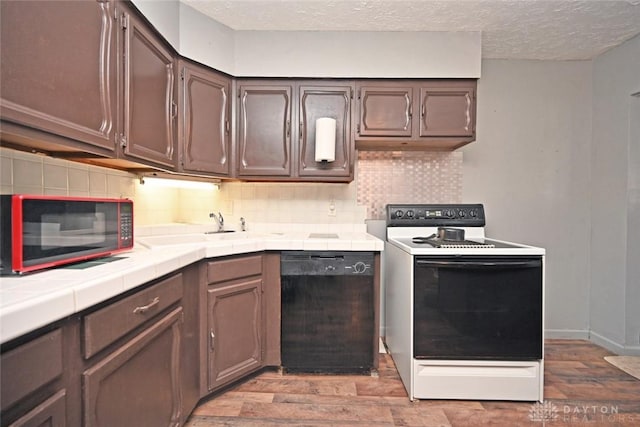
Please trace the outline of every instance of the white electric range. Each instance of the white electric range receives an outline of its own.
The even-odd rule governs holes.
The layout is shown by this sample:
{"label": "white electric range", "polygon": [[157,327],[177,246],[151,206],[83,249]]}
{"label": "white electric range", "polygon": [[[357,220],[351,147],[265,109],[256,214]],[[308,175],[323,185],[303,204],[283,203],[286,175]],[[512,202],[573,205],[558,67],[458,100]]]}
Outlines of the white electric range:
{"label": "white electric range", "polygon": [[385,313],[386,323],[385,342],[411,399],[446,399],[543,401],[544,262],[545,249],[488,238],[484,234],[485,218],[484,207],[480,204],[403,204],[387,206],[385,257]]}

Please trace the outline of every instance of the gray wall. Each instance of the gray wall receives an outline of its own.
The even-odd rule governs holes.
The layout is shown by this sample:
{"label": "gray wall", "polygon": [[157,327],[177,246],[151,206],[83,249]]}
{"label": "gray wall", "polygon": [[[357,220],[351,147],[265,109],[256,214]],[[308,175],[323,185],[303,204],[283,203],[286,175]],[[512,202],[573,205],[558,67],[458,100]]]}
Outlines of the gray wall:
{"label": "gray wall", "polygon": [[177,49],[182,55],[214,68],[231,74],[235,66],[235,50],[234,31],[227,27],[209,18],[190,7],[180,3],[180,45]]}
{"label": "gray wall", "polygon": [[591,62],[484,60],[482,76],[478,85],[477,141],[463,148],[463,202],[484,202],[488,220],[487,234],[502,239],[532,244],[546,248],[546,328],[548,337],[588,338],[589,267],[588,263],[590,238],[589,181],[591,130]]}
{"label": "gray wall", "polygon": [[640,261],[640,250],[638,243],[640,236],[640,213],[638,177],[640,173],[639,140],[637,127],[640,117],[637,98],[630,95],[640,91],[640,35],[623,45],[596,58],[593,67],[593,112],[592,182],[591,199],[592,225],[590,258],[592,267],[590,309],[592,339],[619,352],[640,354],[639,338],[640,330],[640,274],[638,265]]}
{"label": "gray wall", "polygon": [[132,0],[135,5],[178,52],[182,55],[235,76],[286,77],[461,77],[476,78],[481,76],[481,32],[384,32],[242,31],[235,31],[175,0],[160,1],[154,0]]}
{"label": "gray wall", "polygon": [[177,0],[166,0],[162,1],[152,0],[133,0],[134,4],[154,26],[177,51],[180,45],[179,4]]}

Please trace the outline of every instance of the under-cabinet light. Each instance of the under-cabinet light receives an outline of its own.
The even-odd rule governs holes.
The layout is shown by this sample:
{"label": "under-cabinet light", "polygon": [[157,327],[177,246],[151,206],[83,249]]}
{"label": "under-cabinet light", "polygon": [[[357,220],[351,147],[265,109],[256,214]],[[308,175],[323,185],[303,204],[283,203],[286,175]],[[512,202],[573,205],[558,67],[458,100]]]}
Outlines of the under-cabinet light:
{"label": "under-cabinet light", "polygon": [[219,184],[217,183],[201,181],[195,181],[179,179],[174,179],[144,176],[140,178],[140,183],[146,186],[147,185],[155,187],[168,187],[177,188],[200,189],[219,189]]}

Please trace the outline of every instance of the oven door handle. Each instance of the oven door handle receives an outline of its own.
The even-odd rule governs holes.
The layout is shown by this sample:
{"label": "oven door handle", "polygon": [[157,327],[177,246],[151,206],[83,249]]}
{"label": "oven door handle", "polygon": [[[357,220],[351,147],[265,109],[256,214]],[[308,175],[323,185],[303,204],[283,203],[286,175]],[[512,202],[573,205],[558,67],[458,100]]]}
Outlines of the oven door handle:
{"label": "oven door handle", "polygon": [[495,269],[504,268],[538,268],[542,265],[540,260],[510,261],[446,261],[424,260],[417,259],[416,264],[421,267],[453,268],[497,268]]}

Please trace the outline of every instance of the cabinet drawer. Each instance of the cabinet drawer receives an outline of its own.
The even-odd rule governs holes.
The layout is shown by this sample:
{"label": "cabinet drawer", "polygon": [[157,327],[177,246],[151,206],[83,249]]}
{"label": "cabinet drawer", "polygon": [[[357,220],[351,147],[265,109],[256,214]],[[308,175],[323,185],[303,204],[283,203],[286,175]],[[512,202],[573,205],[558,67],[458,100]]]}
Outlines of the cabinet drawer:
{"label": "cabinet drawer", "polygon": [[207,268],[207,275],[209,284],[221,282],[239,278],[262,274],[262,256],[260,255],[209,262]]}
{"label": "cabinet drawer", "polygon": [[19,400],[58,377],[63,373],[62,356],[62,334],[59,328],[1,355],[0,362],[1,381],[0,393],[1,407],[3,411]]}
{"label": "cabinet drawer", "polygon": [[83,340],[84,358],[89,358],[116,340],[153,317],[182,298],[183,292],[183,281],[182,272],[162,281],[155,285],[126,298],[88,315],[83,318]]}

